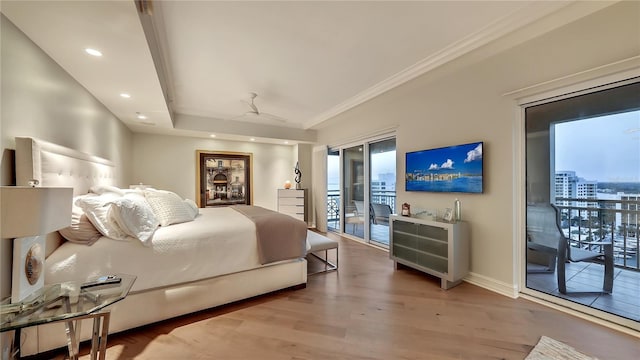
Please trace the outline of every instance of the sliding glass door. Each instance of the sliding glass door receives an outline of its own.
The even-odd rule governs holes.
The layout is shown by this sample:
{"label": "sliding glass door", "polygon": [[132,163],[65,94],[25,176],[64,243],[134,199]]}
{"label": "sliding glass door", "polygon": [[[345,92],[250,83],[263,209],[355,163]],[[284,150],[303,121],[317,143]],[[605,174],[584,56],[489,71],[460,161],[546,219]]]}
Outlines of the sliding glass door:
{"label": "sliding glass door", "polygon": [[389,215],[395,212],[395,203],[396,193],[395,189],[396,177],[396,145],[395,138],[369,143],[369,170],[370,168],[369,205],[370,214],[369,218],[370,240],[378,245],[385,247],[389,247]]}
{"label": "sliding glass door", "polygon": [[340,177],[340,151],[336,149],[331,149],[328,151],[327,164],[327,226],[329,230],[339,232],[341,228],[340,211],[341,206],[340,187],[341,182]]}
{"label": "sliding glass door", "polygon": [[351,235],[364,239],[365,237],[365,228],[368,223],[365,219],[366,214],[364,197],[365,191],[365,174],[364,151],[364,144],[343,149],[343,188],[344,208],[345,210],[343,214],[344,232]]}
{"label": "sliding glass door", "polygon": [[640,265],[638,261],[640,206],[640,123],[640,82],[633,83],[530,105],[525,108],[526,146],[526,288],[570,301],[577,307],[584,306],[631,320],[637,325],[640,319]]}
{"label": "sliding glass door", "polygon": [[395,184],[396,180],[395,137],[388,136],[329,150],[327,167],[328,179],[327,199],[328,228],[333,231],[340,232],[378,246],[388,247],[389,241],[389,215],[396,212],[395,207]]}

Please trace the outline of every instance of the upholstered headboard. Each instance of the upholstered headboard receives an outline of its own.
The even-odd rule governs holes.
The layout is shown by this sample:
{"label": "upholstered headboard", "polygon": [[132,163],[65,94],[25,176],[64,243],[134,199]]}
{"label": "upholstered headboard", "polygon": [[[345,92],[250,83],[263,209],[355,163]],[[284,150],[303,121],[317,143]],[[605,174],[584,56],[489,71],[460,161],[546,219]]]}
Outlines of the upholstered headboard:
{"label": "upholstered headboard", "polygon": [[67,187],[73,187],[74,196],[86,194],[91,186],[98,185],[115,185],[115,167],[111,161],[38,139],[27,137],[16,137],[16,177],[17,185],[27,186],[30,180],[35,179],[39,181],[40,186]]}
{"label": "upholstered headboard", "polygon": [[[91,186],[98,185],[115,185],[115,167],[111,161],[38,139],[27,137],[16,137],[16,181],[18,186],[28,186],[31,179],[39,180],[39,186],[60,187],[72,187],[74,196],[88,193]],[[62,243],[62,239],[57,232],[47,235],[46,252],[46,257]]]}

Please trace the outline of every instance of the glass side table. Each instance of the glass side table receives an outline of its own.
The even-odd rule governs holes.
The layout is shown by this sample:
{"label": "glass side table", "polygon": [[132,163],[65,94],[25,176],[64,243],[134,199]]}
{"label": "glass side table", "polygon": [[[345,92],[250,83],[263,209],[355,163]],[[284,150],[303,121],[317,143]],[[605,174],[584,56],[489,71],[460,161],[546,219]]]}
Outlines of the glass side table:
{"label": "glass side table", "polygon": [[86,286],[88,282],[73,281],[56,284],[47,285],[19,303],[10,303],[10,299],[3,300],[0,304],[0,332],[15,330],[14,341],[14,347],[17,347],[17,357],[20,358],[20,334],[22,328],[38,325],[59,322],[65,322],[65,327],[70,360],[74,360],[78,358],[81,327],[81,320],[93,318],[93,327],[91,339],[91,359],[96,360],[99,352],[100,359],[105,359],[107,338],[109,326],[110,311],[104,308],[126,298],[137,276],[122,274],[115,274],[121,281],[92,286]]}

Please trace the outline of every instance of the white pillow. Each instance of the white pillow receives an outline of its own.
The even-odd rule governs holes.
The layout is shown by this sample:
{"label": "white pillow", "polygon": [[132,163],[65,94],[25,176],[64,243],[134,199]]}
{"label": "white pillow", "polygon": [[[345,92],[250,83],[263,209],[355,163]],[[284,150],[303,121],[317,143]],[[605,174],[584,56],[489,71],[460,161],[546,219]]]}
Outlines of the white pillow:
{"label": "white pillow", "polygon": [[117,194],[121,196],[124,195],[124,190],[114,186],[106,185],[95,185],[91,187],[89,191],[92,193],[100,195],[107,193],[113,193]]}
{"label": "white pillow", "polygon": [[199,214],[199,210],[198,206],[193,200],[189,199],[185,199],[184,201],[186,205],[188,205],[189,208],[192,213],[193,218],[194,218]]}
{"label": "white pillow", "polygon": [[141,241],[146,246],[150,246],[152,237],[155,231],[160,224],[158,220],[153,213],[152,209],[143,196],[135,194],[128,194],[123,197],[113,200],[110,204],[108,217],[113,221],[127,234]]}
{"label": "white pillow", "polygon": [[109,213],[110,203],[121,196],[114,193],[109,192],[101,195],[89,195],[78,199],[76,203],[84,212],[90,221],[96,228],[103,235],[116,240],[127,240],[128,236],[119,226],[118,224],[109,218]]}
{"label": "white pillow", "polygon": [[162,226],[164,226],[191,221],[196,217],[191,206],[187,205],[180,196],[170,191],[154,190],[147,190],[144,191],[145,197],[153,210],[153,212]]}
{"label": "white pillow", "polygon": [[80,207],[75,205],[75,201],[79,198],[75,198],[73,207],[72,208],[72,218],[71,225],[65,228],[59,230],[60,235],[70,242],[88,245],[89,246],[96,242],[102,235],[93,225]]}

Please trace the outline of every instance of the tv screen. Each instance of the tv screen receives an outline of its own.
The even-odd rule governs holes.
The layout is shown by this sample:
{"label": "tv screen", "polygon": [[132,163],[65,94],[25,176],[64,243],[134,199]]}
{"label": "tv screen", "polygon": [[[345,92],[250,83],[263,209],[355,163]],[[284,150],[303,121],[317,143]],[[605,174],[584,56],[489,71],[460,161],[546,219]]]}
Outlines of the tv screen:
{"label": "tv screen", "polygon": [[442,192],[483,193],[483,142],[476,142],[467,144],[406,153],[405,191]]}

